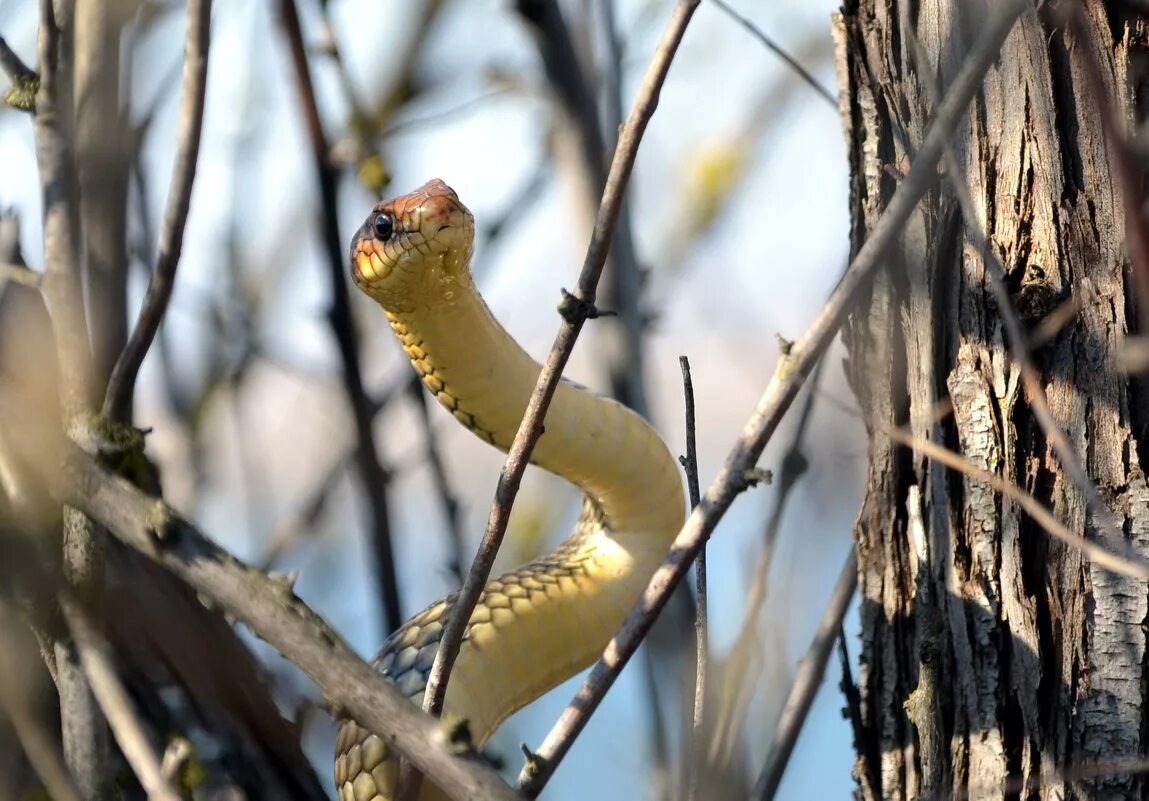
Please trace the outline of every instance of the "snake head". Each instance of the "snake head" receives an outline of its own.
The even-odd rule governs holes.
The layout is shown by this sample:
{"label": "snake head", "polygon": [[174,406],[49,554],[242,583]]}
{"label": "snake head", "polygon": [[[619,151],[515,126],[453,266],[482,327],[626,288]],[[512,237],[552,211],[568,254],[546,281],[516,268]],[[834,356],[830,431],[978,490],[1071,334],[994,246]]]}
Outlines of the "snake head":
{"label": "snake head", "polygon": [[450,187],[439,179],[433,179],[411,193],[377,204],[355,235],[351,248],[351,274],[355,284],[389,311],[400,313],[452,302],[461,284],[471,281],[469,263],[473,248],[474,230],[473,216]]}

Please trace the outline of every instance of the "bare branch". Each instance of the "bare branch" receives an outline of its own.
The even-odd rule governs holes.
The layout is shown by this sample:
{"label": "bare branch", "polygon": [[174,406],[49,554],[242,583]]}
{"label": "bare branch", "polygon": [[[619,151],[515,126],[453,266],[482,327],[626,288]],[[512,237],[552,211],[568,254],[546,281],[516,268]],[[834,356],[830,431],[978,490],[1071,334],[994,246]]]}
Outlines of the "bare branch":
{"label": "bare branch", "polygon": [[[877,420],[869,422],[895,442],[917,451],[926,457],[987,485],[1019,506],[1048,534],[1064,544],[1081,552],[1095,563],[1115,573],[1138,579],[1149,579],[1149,560],[1134,550],[1132,543],[1123,539],[1115,543],[1114,550],[1069,530],[1035,497],[1014,483],[979,467],[952,450],[923,439],[916,438],[910,433]],[[825,397],[826,402],[831,403],[848,415],[857,415],[856,411],[829,397]]]}
{"label": "bare branch", "polygon": [[154,339],[170,300],[180,257],[198,159],[205,101],[210,37],[211,0],[189,0],[187,11],[187,27],[185,47],[184,83],[182,92],[177,152],[156,262],[136,324],[126,345],[113,367],[103,405],[103,414],[111,420],[125,422],[129,421],[136,379],[141,365]]}
{"label": "bare branch", "polygon": [[596,291],[639,144],[657,104],[659,94],[682,36],[699,0],[679,0],[621,135],[606,183],[593,234],[574,295],[582,311],[566,317],[544,365],[500,475],[485,534],[478,553],[446,625],[430,674],[423,707],[434,713],[441,711],[450,671],[458,654],[463,632],[489,574],[507,525],[511,508],[532,450],[542,433],[542,422],[562,372],[587,316],[587,310],[593,309]]}
{"label": "bare branch", "polygon": [[738,12],[723,0],[708,0],[711,4],[717,7],[732,19],[738,23],[767,48],[777,56],[804,82],[836,110],[838,106],[838,100],[836,94],[822,84],[779,44],[752,21]]}
{"label": "bare branch", "polygon": [[0,37],[0,68],[14,84],[22,80],[39,80],[36,72],[29,68],[11,48],[3,37]]}
{"label": "bare branch", "polygon": [[761,643],[757,633],[760,611],[766,597],[768,576],[783,517],[794,488],[808,469],[808,461],[803,451],[803,443],[816,400],[824,361],[820,360],[810,378],[810,387],[785,454],[782,458],[772,510],[766,523],[762,542],[744,603],[742,620],[731,651],[725,662],[724,680],[729,690],[722,699],[722,708],[717,716],[719,723],[711,741],[709,757],[721,767],[728,766],[750,707],[750,699],[755,689],[757,674],[750,674],[751,661],[760,653]]}
{"label": "bare branch", "polygon": [[44,716],[36,707],[36,693],[30,682],[37,669],[35,649],[12,609],[0,598],[0,710],[11,724],[29,762],[54,801],[83,801],[84,797],[70,775],[55,735],[45,723]]}
{"label": "bare branch", "polygon": [[[703,741],[704,731],[706,684],[709,648],[706,550],[704,544],[696,560],[696,586],[697,596],[695,616],[696,657],[692,723],[692,740],[689,755],[690,762],[689,783],[687,797],[689,801],[697,798],[699,777],[701,772],[700,760],[704,751]],[[699,505],[701,493],[699,484],[696,437],[695,400],[688,356],[683,355],[679,357],[684,391],[686,455],[680,459],[686,473],[689,498],[692,510]]]}
{"label": "bare branch", "polygon": [[90,685],[104,713],[122,752],[148,795],[149,801],[180,801],[180,797],[164,777],[159,758],[153,750],[128,694],[115,670],[108,645],[98,630],[96,623],[76,600],[65,595],[60,600],[61,608],[77,646],[82,664]]}
{"label": "bare branch", "polygon": [[826,667],[857,585],[857,559],[855,551],[851,548],[832,593],[829,603],[809,648],[799,665],[777,725],[776,731],[763,768],[755,784],[750,797],[756,801],[770,801],[775,795],[808,713],[823,679]]}
{"label": "bare branch", "polygon": [[310,676],[333,709],[360,722],[433,778],[436,784],[455,799],[487,798],[511,801],[518,797],[481,758],[454,751],[437,722],[423,714],[374,669],[351,652],[327,623],[294,595],[291,587],[247,566],[216,545],[159,499],[148,495],[98,465],[95,460],[74,447],[67,448],[62,463],[38,454],[37,468],[61,502],[74,505],[95,518],[125,544],[167,568],[206,599],[245,624]]}
{"label": "bare branch", "polygon": [[[66,433],[75,440],[86,444],[90,439],[88,413],[92,400],[91,361],[77,233],[76,197],[72,117],[71,2],[60,2],[60,19],[51,0],[41,0],[38,51],[41,80],[36,99],[35,136],[43,199],[44,275],[42,281],[43,296],[49,311],[57,347],[61,378],[59,389]],[[73,644],[65,639],[54,643],[65,759],[83,796],[93,798],[103,784],[108,766],[106,727],[78,663]],[[104,536],[85,516],[70,508],[63,513],[63,564],[65,579],[77,595],[97,606],[102,589],[104,570]]]}
{"label": "bare branch", "polygon": [[35,96],[38,90],[39,76],[22,61],[9,46],[4,39],[0,36],[0,69],[10,78],[12,85],[4,96],[5,103],[11,107],[19,110],[31,112],[35,112]]}
{"label": "bare branch", "polygon": [[0,263],[0,282],[8,282],[8,281],[33,288],[40,288],[43,280],[42,274],[29,269],[25,265],[16,264]]}
{"label": "bare branch", "polygon": [[972,99],[1018,16],[1029,6],[1027,0],[1007,0],[996,5],[995,12],[979,36],[955,80],[907,176],[899,185],[878,223],[807,332],[783,356],[754,413],[718,475],[676,539],[666,562],[655,572],[644,593],[572,701],[519,777],[520,788],[532,798],[540,791],[650,627],[654,619],[704,543],[735,498],[746,486],[746,474],[754,465],[818,359],[831,342],[856,293],[866,285],[922,197],[936,179],[936,171],[945,142]]}
{"label": "bare branch", "polygon": [[328,312],[328,322],[340,353],[344,389],[354,420],[357,443],[355,454],[356,466],[371,514],[371,543],[375,557],[375,567],[387,633],[398,628],[403,620],[392,544],[387,496],[388,477],[382,466],[373,437],[371,403],[364,390],[346,275],[344,245],[340,235],[336,172],[328,160],[329,147],[319,112],[302,32],[294,0],[279,0],[280,20],[290,51],[309,141],[321,203],[322,240],[327,259],[331,302]]}
{"label": "bare branch", "polygon": [[448,478],[428,406],[429,397],[424,392],[422,381],[413,371],[407,384],[412,401],[416,406],[424,432],[426,452],[434,486],[448,527],[450,550],[448,564],[449,571],[459,584],[463,582],[462,567],[465,540],[462,529],[461,508]]}

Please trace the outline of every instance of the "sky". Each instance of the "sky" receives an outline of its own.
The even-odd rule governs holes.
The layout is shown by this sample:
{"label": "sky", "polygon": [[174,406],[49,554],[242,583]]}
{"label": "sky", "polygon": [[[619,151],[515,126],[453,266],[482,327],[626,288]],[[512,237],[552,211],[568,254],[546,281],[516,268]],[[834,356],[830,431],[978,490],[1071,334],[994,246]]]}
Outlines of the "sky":
{"label": "sky", "polygon": [[[154,428],[148,448],[163,468],[168,499],[237,555],[258,561],[274,531],[353,441],[333,342],[326,324],[327,275],[318,237],[313,170],[273,4],[249,0],[216,3],[203,144],[182,261],[164,335],[168,372],[154,348],[141,377],[136,423]],[[689,27],[636,163],[629,194],[639,259],[650,268],[649,304],[656,316],[646,343],[652,417],[675,452],[684,452],[679,354],[691,357],[699,418],[700,473],[704,486],[713,477],[769,379],[778,356],[776,333],[792,340],[802,333],[841,273],[847,254],[847,158],[837,113],[747,32],[707,2]],[[384,142],[395,194],[440,176],[454,188],[477,217],[479,286],[497,318],[537,357],[543,357],[560,323],[554,310],[559,288],[575,283],[592,222],[580,188],[571,136],[556,115],[533,43],[507,1],[454,0],[438,18],[416,66],[422,94],[396,118],[402,125]],[[750,773],[757,772],[795,665],[805,651],[847,552],[864,482],[865,442],[859,423],[833,405],[816,406],[805,452],[812,466],[790,498],[760,622],[762,677],[748,716],[745,744]],[[301,570],[297,591],[367,657],[380,645],[381,624],[364,536],[366,516],[354,479],[341,472],[326,511],[281,568]],[[411,612],[454,588],[445,569],[446,529],[432,492],[417,416],[406,401],[380,414],[375,435],[385,463],[402,466],[391,489],[401,596]],[[556,775],[545,798],[644,798],[649,757],[641,671],[628,668]],[[160,219],[171,171],[183,15],[168,11],[137,41],[133,53],[133,117],[164,97],[143,148],[147,210]],[[708,548],[712,645],[719,657],[729,652],[741,622],[747,585],[776,490],[765,486],[738,500]],[[409,0],[331,0],[332,27],[360,101],[376,97],[394,72],[410,30]],[[778,794],[783,799],[848,797],[852,755],[834,660]],[[798,57],[823,84],[834,87],[829,21],[836,2],[743,3],[736,6]],[[473,546],[480,536],[502,457],[433,409],[432,419]],[[26,116],[0,112],[0,206],[19,210],[27,259],[39,267],[39,203],[31,129]],[[523,488],[500,567],[513,566],[516,543],[540,524],[555,543],[576,513],[578,498],[563,482],[531,473]],[[669,0],[620,0],[616,14],[625,44],[624,98],[631,101],[672,5]],[[376,392],[403,373],[402,356],[374,305],[356,295],[365,381]],[[196,395],[222,359],[238,360],[237,325],[258,341],[259,353],[238,382],[203,397],[193,435],[173,409],[165,374],[187,395]],[[507,721],[492,744],[515,766],[518,742],[538,743],[578,685],[570,681]],[[331,61],[313,53],[313,68],[329,137],[338,142],[349,108]],[[34,2],[0,0],[0,33],[30,62],[34,57]],[[593,327],[589,325],[565,374],[593,388],[606,389]],[[697,191],[732,171],[739,176],[713,224],[697,237]],[[340,184],[341,228],[347,241],[375,199],[350,177]],[[333,728],[317,714],[307,728],[307,747],[327,777]],[[514,207],[497,242],[484,241],[484,225],[503,214],[542,165],[542,178],[529,201]],[[852,405],[834,347],[819,392]],[[785,424],[759,464],[776,470],[791,430]],[[316,3],[299,0],[306,28],[319,41]],[[134,265],[132,307],[142,294],[146,273]],[[857,619],[852,613],[845,628],[856,660]],[[303,693],[306,683],[287,678],[288,689]]]}

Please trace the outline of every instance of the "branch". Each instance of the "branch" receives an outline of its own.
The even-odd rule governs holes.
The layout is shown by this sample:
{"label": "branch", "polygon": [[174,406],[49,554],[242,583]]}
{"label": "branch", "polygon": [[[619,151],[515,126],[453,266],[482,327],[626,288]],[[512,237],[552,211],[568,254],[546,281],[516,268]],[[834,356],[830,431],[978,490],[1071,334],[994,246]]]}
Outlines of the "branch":
{"label": "branch", "polygon": [[539,377],[499,478],[483,541],[447,623],[430,673],[423,706],[435,715],[441,710],[451,669],[457,657],[464,629],[487,579],[508,523],[510,511],[533,447],[543,433],[542,422],[562,372],[589,312],[594,309],[595,295],[639,144],[657,104],[660,91],[686,27],[700,0],[679,0],[649,68],[630,115],[622,131],[607,180],[592,236],[574,296],[578,303],[570,304],[574,309],[564,320]]}
{"label": "branch", "polygon": [[538,794],[650,627],[654,619],[735,497],[746,487],[746,472],[752,469],[811,370],[831,342],[856,293],[865,287],[922,197],[933,184],[944,144],[972,98],[1018,16],[1030,5],[1024,0],[1008,0],[998,4],[994,15],[979,36],[955,80],[907,176],[899,185],[884,213],[809,329],[781,360],[754,413],[722,469],[672,545],[667,561],[655,572],[644,593],[576,695],[519,776],[520,788],[530,797]]}
{"label": "branch", "polygon": [[821,684],[829,659],[857,585],[857,557],[855,551],[851,548],[831,596],[830,601],[808,650],[800,663],[778,722],[777,729],[763,768],[749,797],[755,801],[771,801],[774,797],[810,708]]}
{"label": "branch", "polygon": [[[692,725],[692,742],[690,752],[690,776],[687,799],[691,801],[697,797],[704,728],[707,667],[709,648],[706,552],[704,544],[696,560],[696,576],[697,598],[695,614],[696,657]],[[699,483],[696,438],[695,402],[689,361],[687,356],[679,356],[684,391],[686,456],[678,457],[686,472],[690,504],[692,510],[699,505],[701,495]]]}
{"label": "branch", "polygon": [[124,686],[116,673],[109,646],[100,633],[96,623],[76,600],[65,596],[61,598],[61,609],[76,643],[85,673],[123,754],[148,795],[149,801],[180,801],[180,797],[172,788],[162,771],[160,761],[151,745]]}
{"label": "branch", "polygon": [[[868,422],[892,440],[956,471],[976,481],[984,483],[1019,506],[1048,534],[1069,547],[1079,550],[1093,562],[1115,573],[1142,580],[1149,580],[1149,560],[1137,552],[1130,541],[1122,539],[1114,550],[1071,531],[1059,521],[1039,500],[1016,484],[995,473],[984,470],[954,451],[926,440],[914,437],[911,433],[876,419]],[[858,412],[835,399],[828,397],[824,399],[847,414],[858,416]]]}
{"label": "branch", "polygon": [[381,464],[372,431],[371,403],[364,390],[344,264],[344,246],[340,235],[337,190],[337,174],[328,160],[329,145],[324,133],[296,7],[294,0],[279,0],[280,19],[289,47],[311,148],[312,159],[321,202],[322,239],[328,263],[331,297],[328,320],[340,354],[344,389],[353,415],[357,440],[355,455],[357,468],[372,517],[372,544],[375,557],[375,572],[379,587],[387,633],[398,628],[403,622],[391,536],[387,498],[388,477]]}
{"label": "branch", "polygon": [[293,594],[291,587],[247,566],[214,543],[162,502],[99,466],[95,460],[71,445],[60,464],[39,454],[38,468],[59,501],[78,507],[105,526],[126,545],[167,568],[207,600],[246,625],[311,677],[333,709],[358,721],[426,773],[450,796],[457,799],[486,798],[513,801],[517,796],[482,759],[456,753],[438,723],[420,712],[381,675],[347,648],[328,624]]}
{"label": "branch", "polygon": [[5,282],[11,282],[36,289],[42,287],[43,275],[19,264],[0,263],[0,287]]}
{"label": "branch", "polygon": [[37,706],[40,699],[31,679],[37,675],[38,659],[30,639],[17,619],[15,612],[4,600],[0,598],[0,712],[13,729],[29,763],[54,801],[83,801],[84,797],[69,774],[64,757],[59,748],[56,734],[45,722],[45,716]]}
{"label": "branch", "polygon": [[838,100],[834,92],[823,85],[777,42],[749,19],[738,12],[723,0],[710,0],[711,4],[715,6],[739,24],[768,49],[781,59],[796,75],[836,110],[838,106]]}
{"label": "branch", "polygon": [[187,26],[185,46],[184,79],[181,102],[177,151],[155,266],[133,332],[112,369],[102,411],[104,416],[116,422],[128,422],[131,414],[131,404],[138,372],[158,330],[171,297],[183,242],[200,147],[205,100],[210,38],[211,0],[189,0],[187,10]]}
{"label": "branch", "polygon": [[39,76],[32,70],[19,58],[2,37],[0,37],[0,69],[10,78],[12,85],[4,96],[5,103],[11,107],[22,111],[35,112],[35,96],[38,90]]}
{"label": "branch", "polygon": [[727,765],[750,708],[750,699],[755,691],[758,675],[751,680],[749,673],[752,657],[759,655],[761,644],[757,631],[759,613],[766,597],[768,577],[783,516],[794,488],[809,467],[802,446],[815,403],[824,361],[819,360],[809,379],[811,384],[787,449],[782,459],[772,510],[766,523],[763,538],[744,603],[742,620],[731,651],[726,660],[725,681],[730,690],[722,699],[723,708],[717,717],[721,722],[711,742],[710,759],[717,759],[720,766]]}
{"label": "branch", "polygon": [[465,541],[462,529],[461,509],[446,472],[428,404],[430,398],[424,391],[422,382],[417,374],[412,372],[407,384],[412,401],[416,406],[424,433],[426,452],[435,491],[442,507],[448,528],[450,549],[448,568],[459,584],[463,581],[462,568]]}
{"label": "branch", "polygon": [[[89,411],[92,399],[91,358],[84,302],[80,250],[78,245],[72,107],[71,2],[60,2],[61,20],[57,19],[53,0],[41,0],[38,51],[41,80],[36,97],[35,136],[43,199],[44,275],[42,281],[43,297],[50,314],[58,354],[61,408],[67,435],[79,442],[90,444]],[[61,714],[61,729],[65,759],[83,796],[95,797],[108,772],[106,727],[78,662],[73,643],[62,638],[54,643]],[[63,511],[63,569],[65,580],[78,597],[98,608],[104,575],[104,534],[74,508]]]}

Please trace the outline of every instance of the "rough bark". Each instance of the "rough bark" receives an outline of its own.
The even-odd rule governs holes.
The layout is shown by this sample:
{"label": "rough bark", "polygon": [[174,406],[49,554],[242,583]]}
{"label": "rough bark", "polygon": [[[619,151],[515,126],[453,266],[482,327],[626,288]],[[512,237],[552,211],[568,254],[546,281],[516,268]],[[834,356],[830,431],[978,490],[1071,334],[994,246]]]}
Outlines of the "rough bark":
{"label": "rough bark", "polygon": [[[944,179],[920,206],[896,253],[846,326],[847,369],[870,435],[868,492],[855,528],[862,602],[861,707],[863,729],[856,772],[862,797],[1142,798],[1149,782],[1126,773],[1083,778],[1083,766],[1144,756],[1149,738],[1146,586],[1094,567],[1076,551],[1051,541],[1012,503],[893,444],[880,426],[907,426],[915,436],[954,448],[983,469],[997,472],[1034,494],[1074,531],[1104,540],[1086,506],[1083,491],[1067,478],[1028,406],[990,291],[976,231],[963,220],[952,187]],[[1033,354],[1052,410],[1137,550],[1149,555],[1149,491],[1139,458],[1146,434],[1147,387],[1123,374],[1117,362],[1123,338],[1134,329],[1135,304],[1124,241],[1125,213],[1101,121],[1103,101],[1089,86],[1087,58],[1098,60],[1108,90],[1131,120],[1139,119],[1149,27],[1132,4],[1083,2],[1091,38],[1075,37],[1061,26],[1056,3],[1025,13],[952,143],[992,247],[1005,265],[1014,306],[1031,327],[1072,296],[1081,304],[1079,314]],[[853,249],[861,245],[925,134],[930,118],[929,80],[945,88],[987,12],[985,4],[961,0],[853,0],[835,20],[842,110],[850,156]],[[930,63],[918,65],[912,42],[917,36]],[[949,397],[954,414],[939,418],[936,404]]]}

